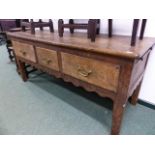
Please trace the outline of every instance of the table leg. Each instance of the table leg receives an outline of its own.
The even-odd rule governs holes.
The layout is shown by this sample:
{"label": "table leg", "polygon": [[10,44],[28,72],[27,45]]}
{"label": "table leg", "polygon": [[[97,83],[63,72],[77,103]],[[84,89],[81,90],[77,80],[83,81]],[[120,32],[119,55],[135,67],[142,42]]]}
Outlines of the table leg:
{"label": "table leg", "polygon": [[134,91],[131,97],[130,103],[133,105],[136,105],[137,103],[138,97],[140,90],[142,82],[140,82],[140,83]]}
{"label": "table leg", "polygon": [[24,82],[27,81],[28,78],[27,73],[25,66],[25,63],[20,61],[21,60],[17,60],[18,65],[20,74]]}
{"label": "table leg", "polygon": [[115,100],[117,101],[113,103],[113,107],[112,120],[112,125],[111,134],[114,135],[118,135],[120,131],[122,119],[123,118],[124,106],[123,106],[126,102],[128,100],[125,100],[122,104],[119,100]]}

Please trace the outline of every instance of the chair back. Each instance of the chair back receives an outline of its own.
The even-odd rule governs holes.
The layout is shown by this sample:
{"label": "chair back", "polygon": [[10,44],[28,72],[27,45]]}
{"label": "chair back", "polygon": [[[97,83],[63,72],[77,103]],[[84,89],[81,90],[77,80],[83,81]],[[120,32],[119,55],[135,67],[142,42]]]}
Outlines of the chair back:
{"label": "chair back", "polygon": [[4,20],[0,20],[0,30],[3,32],[8,31],[12,28],[13,28],[17,27],[16,22],[16,20],[11,19],[13,20],[9,19],[2,19]]}

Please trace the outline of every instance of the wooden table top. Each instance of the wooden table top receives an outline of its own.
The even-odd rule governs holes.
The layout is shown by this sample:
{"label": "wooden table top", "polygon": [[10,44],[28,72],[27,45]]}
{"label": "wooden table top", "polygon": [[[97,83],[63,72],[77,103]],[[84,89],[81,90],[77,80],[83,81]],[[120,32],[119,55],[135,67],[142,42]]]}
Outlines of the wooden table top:
{"label": "wooden table top", "polygon": [[96,41],[95,42],[91,42],[87,37],[87,33],[82,33],[78,32],[78,33],[71,34],[68,32],[64,32],[64,37],[60,38],[57,31],[53,33],[51,33],[47,30],[42,31],[38,30],[38,32],[36,29],[36,34],[31,34],[30,31],[22,32],[7,32],[8,37],[14,38],[25,39],[27,40],[40,42],[58,46],[67,47],[75,49],[87,50],[89,52],[93,52],[102,54],[106,54],[108,55],[121,57],[134,59],[139,58],[141,58],[148,50],[154,46],[155,42],[155,38],[150,38],[146,37],[142,40],[137,40],[136,46],[132,47],[130,45],[131,37],[129,36],[125,36],[115,35],[111,38],[110,38],[106,35],[102,34],[96,37]]}

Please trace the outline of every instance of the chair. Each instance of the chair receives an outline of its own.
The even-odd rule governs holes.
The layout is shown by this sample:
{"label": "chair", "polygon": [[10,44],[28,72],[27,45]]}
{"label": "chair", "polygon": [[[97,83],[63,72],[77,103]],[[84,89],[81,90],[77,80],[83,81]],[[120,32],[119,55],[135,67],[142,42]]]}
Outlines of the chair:
{"label": "chair", "polygon": [[0,20],[1,33],[5,39],[6,45],[8,52],[10,61],[13,61],[14,57],[14,54],[12,46],[11,41],[7,38],[6,31],[8,31],[12,28],[16,28],[17,27],[15,18],[14,20],[12,19],[2,19],[4,20]]}
{"label": "chair", "polygon": [[[131,39],[131,46],[135,46],[136,44],[136,42],[138,31],[140,19],[134,19],[133,21],[133,25]],[[147,19],[142,19],[142,23],[140,33],[139,39],[142,40],[144,37],[145,28],[147,23]],[[109,37],[112,37],[112,33],[113,23],[113,19],[109,19],[108,25],[109,33]]]}
{"label": "chair", "polygon": [[35,28],[40,28],[41,32],[42,31],[44,27],[49,27],[50,28],[50,32],[54,32],[53,23],[51,19],[49,19],[49,22],[43,22],[40,18],[38,22],[34,22],[32,18],[29,23],[29,21],[22,20],[21,23],[22,31],[26,31],[26,28],[30,28],[31,32],[31,34],[35,34]]}
{"label": "chair", "polygon": [[3,34],[1,32],[0,35],[0,46],[4,44],[5,44],[6,40]]}
{"label": "chair", "polygon": [[[3,34],[6,41],[6,45],[9,55],[10,61],[15,61],[16,63],[16,68],[18,73],[20,74],[18,64],[16,60],[16,55],[15,57],[14,49],[13,49],[11,41],[7,38],[6,31],[14,32],[21,31],[22,31],[22,27],[21,26],[22,21],[26,23],[27,22],[30,20],[26,19],[25,19],[21,21],[20,19],[14,20],[10,20],[6,19],[8,20],[0,20],[0,32]],[[28,70],[26,74],[27,74],[28,77],[29,75],[29,74],[37,70],[38,69],[34,69],[36,68],[29,66],[31,65],[26,65],[26,67]],[[50,29],[53,33],[54,30],[53,29],[53,22],[52,24],[50,23],[51,24],[50,27],[51,25]],[[43,31],[43,27],[46,27],[46,24],[41,24],[42,28],[41,28]],[[23,29],[27,30],[31,28],[30,27],[26,27]]]}
{"label": "chair", "polygon": [[92,42],[94,42],[97,34],[99,34],[100,30],[100,20],[98,19],[90,19],[89,18],[88,23],[75,23],[73,19],[69,19],[69,23],[65,24],[64,23],[63,19],[59,19],[58,22],[58,28],[59,36],[62,37],[63,37],[64,30],[65,28],[69,28],[70,29],[70,33],[74,34],[72,33],[74,33],[74,29],[85,29],[87,30],[87,34],[88,38],[90,38]]}

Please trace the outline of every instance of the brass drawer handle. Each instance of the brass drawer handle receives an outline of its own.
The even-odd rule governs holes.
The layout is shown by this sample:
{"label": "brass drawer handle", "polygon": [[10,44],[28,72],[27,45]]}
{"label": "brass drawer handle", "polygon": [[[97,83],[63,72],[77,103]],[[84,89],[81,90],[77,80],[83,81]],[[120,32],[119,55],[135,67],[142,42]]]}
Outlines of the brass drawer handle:
{"label": "brass drawer handle", "polygon": [[52,63],[52,60],[48,59],[44,59],[43,61],[48,65]]}
{"label": "brass drawer handle", "polygon": [[92,70],[86,70],[80,67],[78,68],[78,72],[81,76],[86,77],[88,77],[91,73],[92,75]]}

